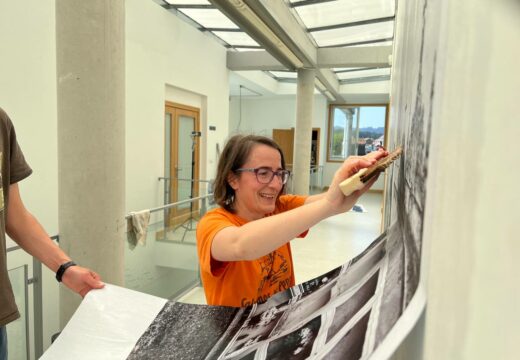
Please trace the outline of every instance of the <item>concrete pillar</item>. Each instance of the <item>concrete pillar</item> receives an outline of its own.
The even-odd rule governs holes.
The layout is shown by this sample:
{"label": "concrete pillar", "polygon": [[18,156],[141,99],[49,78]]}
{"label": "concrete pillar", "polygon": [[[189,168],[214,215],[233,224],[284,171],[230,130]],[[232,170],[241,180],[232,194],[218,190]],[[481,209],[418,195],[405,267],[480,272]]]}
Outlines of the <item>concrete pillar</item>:
{"label": "concrete pillar", "polygon": [[[60,245],[74,261],[99,273],[105,282],[122,285],[124,264],[125,160],[125,76],[124,59],[125,53],[124,0],[56,0],[56,37],[58,109],[58,137],[59,225]],[[63,327],[80,303],[80,297],[63,287],[60,291],[60,322]]]}
{"label": "concrete pillar", "polygon": [[293,183],[294,193],[304,195],[309,193],[311,151],[312,131],[313,104],[314,102],[314,93],[315,69],[298,69],[297,94],[297,103],[296,120],[293,159]]}

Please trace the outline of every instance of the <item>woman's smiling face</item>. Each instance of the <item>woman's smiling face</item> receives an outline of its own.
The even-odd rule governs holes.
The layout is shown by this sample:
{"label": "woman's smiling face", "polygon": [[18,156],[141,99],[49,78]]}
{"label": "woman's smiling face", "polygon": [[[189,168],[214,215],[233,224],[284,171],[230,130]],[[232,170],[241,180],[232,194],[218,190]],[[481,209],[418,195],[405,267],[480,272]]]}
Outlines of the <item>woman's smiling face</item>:
{"label": "woman's smiling face", "polygon": [[[250,221],[262,218],[267,214],[272,213],[275,209],[276,200],[283,186],[281,179],[277,175],[267,184],[263,184],[258,181],[254,172],[241,172],[239,173],[230,175],[228,182],[235,192],[234,208],[238,216]],[[252,149],[247,160],[241,167],[244,168],[254,168],[265,167],[270,169],[276,171],[281,169],[281,157],[278,150],[269,146],[262,144],[257,144]]]}

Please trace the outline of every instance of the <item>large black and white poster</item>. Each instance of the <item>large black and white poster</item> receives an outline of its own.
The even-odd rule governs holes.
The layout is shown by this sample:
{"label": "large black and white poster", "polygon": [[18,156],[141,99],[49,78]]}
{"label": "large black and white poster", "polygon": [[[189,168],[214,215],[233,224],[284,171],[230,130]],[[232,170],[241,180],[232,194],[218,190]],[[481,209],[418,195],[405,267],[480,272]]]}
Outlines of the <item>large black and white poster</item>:
{"label": "large black and white poster", "polygon": [[376,292],[380,279],[380,272],[385,256],[386,238],[383,234],[367,250],[347,264],[312,280],[275,295],[265,303],[241,309],[195,305],[168,302],[136,344],[128,359],[304,359],[336,356],[343,360],[348,352],[351,359],[360,358],[366,345],[365,340],[373,308],[376,303]]}

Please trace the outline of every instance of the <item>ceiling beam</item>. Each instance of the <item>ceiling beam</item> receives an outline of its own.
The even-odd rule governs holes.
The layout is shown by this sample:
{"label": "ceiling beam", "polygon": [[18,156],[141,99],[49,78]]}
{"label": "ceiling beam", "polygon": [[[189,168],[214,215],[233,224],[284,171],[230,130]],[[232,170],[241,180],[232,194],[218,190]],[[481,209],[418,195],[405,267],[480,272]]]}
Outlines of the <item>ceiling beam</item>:
{"label": "ceiling beam", "polygon": [[[314,68],[319,69],[320,73],[329,68],[357,67],[370,68],[376,68],[389,67],[389,58],[392,50],[392,46],[372,46],[370,47],[336,48],[318,49],[318,60]],[[235,52],[229,51],[227,55],[227,67],[231,70],[235,71],[248,70],[262,70],[266,71],[271,70],[275,71],[280,70],[284,70],[287,68],[273,56],[265,51],[247,51]],[[329,73],[326,76],[332,83]]]}
{"label": "ceiling beam", "polygon": [[368,47],[358,47],[336,48],[322,48],[318,49],[318,55],[317,68],[323,68],[346,67],[389,67],[389,58],[392,53],[392,46],[370,46]]}
{"label": "ceiling beam", "polygon": [[295,69],[303,66],[302,62],[287,46],[263,20],[242,0],[209,0],[214,5],[229,18],[234,22],[259,44],[261,45],[279,61],[289,69]]}
{"label": "ceiling beam", "polygon": [[[256,0],[209,0],[243,29],[288,69],[293,70],[303,67],[316,69],[316,78],[325,86],[327,91],[338,101],[344,100],[339,92],[339,82],[333,71],[317,68],[317,49],[307,33],[298,22],[290,9],[284,1]],[[251,10],[255,16],[257,21],[245,19],[245,8]],[[287,58],[287,53],[292,54],[296,61]],[[283,44],[284,51],[279,51],[279,43]],[[267,37],[264,31],[266,27],[269,31]]]}
{"label": "ceiling beam", "polygon": [[316,46],[306,31],[294,16],[291,10],[284,1],[258,0],[243,0],[258,16],[266,25],[270,27],[279,39],[284,42],[287,46],[302,62],[304,67],[313,68],[317,58]]}
{"label": "ceiling beam", "polygon": [[[326,90],[321,92],[334,102],[345,102],[339,91],[340,85],[337,77],[331,70],[318,67],[318,49],[307,32],[298,21],[291,10],[284,1],[256,0],[244,0],[267,23],[274,29],[276,34],[286,43],[289,48],[303,63],[305,67],[316,69],[316,78],[325,86]],[[331,94],[333,99],[329,98]]]}
{"label": "ceiling beam", "polygon": [[239,52],[229,51],[227,53],[227,68],[234,71],[254,70],[277,71],[286,69],[286,67],[270,54],[264,50],[262,51],[243,51]]}
{"label": "ceiling beam", "polygon": [[343,97],[340,93],[340,84],[337,77],[333,71],[329,69],[317,69],[316,72],[316,76],[319,80],[325,87],[327,91],[331,93],[334,99],[328,99],[332,102],[343,102],[345,101]]}

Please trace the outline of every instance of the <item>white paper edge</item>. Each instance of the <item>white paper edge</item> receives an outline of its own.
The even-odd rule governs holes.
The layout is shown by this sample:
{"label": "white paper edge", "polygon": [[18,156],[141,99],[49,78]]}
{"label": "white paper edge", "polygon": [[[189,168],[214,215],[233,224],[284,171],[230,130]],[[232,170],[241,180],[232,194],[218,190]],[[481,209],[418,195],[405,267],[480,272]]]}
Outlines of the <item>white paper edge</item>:
{"label": "white paper edge", "polygon": [[126,359],[141,336],[148,328],[168,300],[109,284],[106,284],[103,289],[90,291],[86,296],[55,342],[47,350],[40,359],[59,360],[59,359],[74,360],[90,359],[103,360]]}

